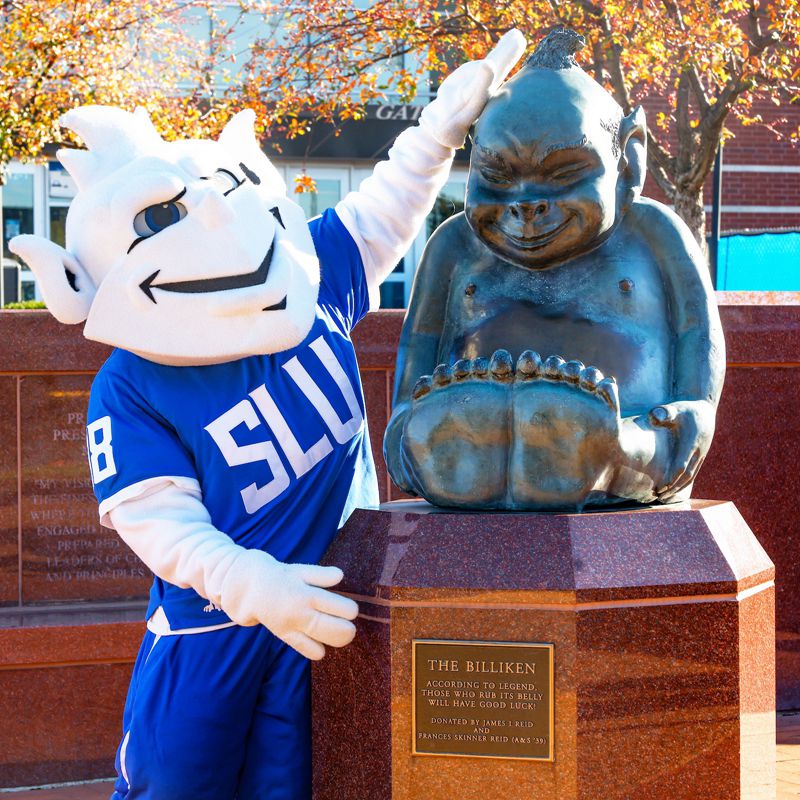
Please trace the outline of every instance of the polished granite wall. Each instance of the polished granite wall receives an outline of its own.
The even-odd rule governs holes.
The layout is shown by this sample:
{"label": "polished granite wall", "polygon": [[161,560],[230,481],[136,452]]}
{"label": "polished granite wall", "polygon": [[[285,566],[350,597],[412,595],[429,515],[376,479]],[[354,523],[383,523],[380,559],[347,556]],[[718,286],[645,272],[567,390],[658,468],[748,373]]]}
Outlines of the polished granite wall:
{"label": "polished granite wall", "polygon": [[[142,564],[115,536],[98,524],[84,453],[83,418],[91,377],[108,355],[108,348],[82,339],[79,328],[60,326],[47,312],[0,312],[0,719],[14,721],[0,729],[0,787],[109,774],[125,686],[142,628],[141,615],[149,579]],[[795,499],[800,493],[800,473],[793,467],[800,445],[800,419],[794,410],[800,391],[800,293],[720,293],[719,298],[728,349],[728,374],[714,443],[696,484],[694,496],[733,500],[776,565],[778,708],[800,708],[800,518]],[[389,415],[395,353],[403,312],[388,311],[371,314],[354,332],[383,499],[403,497],[389,481],[380,453],[383,431]],[[80,760],[88,738],[99,755]]]}

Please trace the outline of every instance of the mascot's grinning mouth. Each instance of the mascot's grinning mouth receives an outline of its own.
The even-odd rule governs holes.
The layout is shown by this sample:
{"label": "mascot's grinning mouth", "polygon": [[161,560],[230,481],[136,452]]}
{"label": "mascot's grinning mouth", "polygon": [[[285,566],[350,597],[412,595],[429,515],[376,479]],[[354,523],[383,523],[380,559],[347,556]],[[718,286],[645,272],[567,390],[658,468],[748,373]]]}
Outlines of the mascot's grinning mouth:
{"label": "mascot's grinning mouth", "polygon": [[[266,282],[274,249],[274,239],[257,270],[251,272],[237,275],[155,284],[152,284],[160,273],[158,269],[142,282],[139,286],[148,298],[156,305],[157,302],[152,290],[157,289],[164,291],[176,293],[211,293],[260,285]],[[265,311],[286,309],[286,296],[281,301],[263,309]]]}

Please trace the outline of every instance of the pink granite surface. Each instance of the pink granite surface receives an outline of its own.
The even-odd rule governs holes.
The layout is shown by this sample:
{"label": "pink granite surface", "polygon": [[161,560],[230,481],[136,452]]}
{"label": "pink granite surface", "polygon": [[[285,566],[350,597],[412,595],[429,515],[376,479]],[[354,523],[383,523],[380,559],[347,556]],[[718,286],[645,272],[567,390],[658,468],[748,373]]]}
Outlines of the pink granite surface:
{"label": "pink granite surface", "polygon": [[[82,666],[29,670],[0,670],[0,692],[3,696],[3,711],[9,715],[4,720],[0,753],[0,786],[22,786],[109,776],[113,771],[113,753],[121,737],[121,719],[119,700],[125,694],[133,665],[121,664],[99,664]],[[65,726],[62,715],[65,708],[70,708],[70,719]]]}
{"label": "pink granite surface", "polygon": [[[312,669],[313,693],[312,726],[315,737],[314,764],[314,797],[366,798],[380,800],[391,798],[391,773],[384,767],[391,762],[392,743],[391,734],[393,712],[389,626],[374,619],[362,617],[357,622],[358,636],[344,651],[329,647],[324,670],[315,664]],[[349,758],[346,770],[337,768],[343,747],[349,749],[355,758]],[[336,731],[336,736],[318,736],[317,731]]]}
{"label": "pink granite surface", "polygon": [[[773,714],[773,567],[732,504],[695,501],[680,508],[584,515],[430,513],[416,504],[390,503],[378,511],[358,511],[345,527],[325,558],[346,570],[345,592],[360,602],[359,636],[353,645],[314,666],[315,800],[480,800],[487,797],[551,800],[674,800],[738,800],[774,796],[775,776],[755,771],[740,747],[774,758],[774,728],[756,723]],[[555,758],[554,763],[411,755],[411,642],[413,638],[505,642],[549,642],[555,645]],[[391,736],[391,756],[384,748]]]}
{"label": "pink granite surface", "polygon": [[17,605],[19,597],[19,583],[17,481],[17,426],[16,403],[16,378],[2,376],[0,380],[0,607],[8,605]]}
{"label": "pink granite surface", "polygon": [[[776,565],[777,613],[777,686],[779,708],[800,708],[800,522],[797,499],[800,495],[800,472],[793,467],[793,454],[800,446],[800,421],[794,411],[800,392],[800,368],[785,366],[771,368],[729,365],[717,422],[717,431],[709,454],[695,484],[694,495],[734,498],[739,509]],[[771,340],[782,357],[779,342],[782,336],[779,331],[767,331],[762,336]],[[793,342],[796,335],[790,330],[786,335]],[[767,351],[753,354],[766,359]],[[800,340],[796,356],[800,361]]]}
{"label": "pink granite surface", "polygon": [[[728,379],[722,402],[715,441],[696,484],[695,496],[733,499],[777,566],[778,696],[781,708],[800,707],[800,578],[796,566],[800,561],[797,500],[799,487],[794,455],[800,448],[800,430],[793,410],[800,391],[800,295],[787,293],[721,293],[720,302],[728,349]],[[27,618],[18,603],[21,587],[17,542],[26,530],[26,597],[35,602],[37,615],[53,600],[82,608],[85,602],[114,598],[114,581],[81,581],[82,589],[48,592],[42,571],[50,550],[31,536],[31,519],[18,524],[17,460],[24,456],[17,448],[17,413],[45,452],[35,454],[22,441],[28,463],[48,473],[59,468],[58,442],[50,442],[56,420],[35,416],[31,408],[59,414],[68,398],[35,398],[18,408],[16,390],[24,385],[47,393],[51,377],[76,381],[78,392],[111,352],[107,347],[82,339],[80,328],[61,326],[45,311],[28,312],[0,312],[0,498],[0,653],[11,624],[37,624],[54,636],[62,625],[57,614]],[[382,425],[389,412],[395,353],[404,312],[388,311],[370,314],[355,332],[370,421],[370,429],[383,497],[402,497],[383,471],[381,453]],[[82,455],[73,453],[63,463],[72,480],[86,481],[88,475]],[[90,688],[63,697],[59,713],[67,721]],[[108,637],[123,623],[105,622],[93,626]],[[131,642],[120,653],[132,661],[137,646]],[[28,482],[24,484],[22,507],[31,509]],[[86,488],[78,507],[85,510],[92,501]],[[120,685],[115,702],[121,712],[124,694]],[[113,745],[108,741],[107,764],[113,756]],[[84,621],[91,621],[93,612],[87,609]],[[123,581],[123,590],[129,591],[131,581]]]}
{"label": "pink granite surface", "polygon": [[143,622],[132,623],[68,625],[0,630],[0,787],[22,786],[105,777],[113,774],[113,756],[120,739],[122,705],[139,643],[144,632]]}
{"label": "pink granite surface", "polygon": [[[540,594],[558,592],[565,602],[592,602],[629,598],[735,592],[773,577],[773,566],[731,502],[693,500],[688,503],[648,509],[585,514],[456,513],[440,510],[420,501],[396,501],[385,505],[386,514],[358,508],[347,523],[347,536],[336,539],[329,550],[325,561],[346,569],[341,591],[389,599],[403,599],[410,588],[415,597],[468,596],[514,599],[522,592]],[[536,519],[536,539],[520,535],[521,520]],[[475,552],[481,552],[481,559],[474,561]]]}
{"label": "pink granite surface", "polygon": [[22,604],[91,600],[120,600],[146,596],[152,578],[148,569],[124,544],[114,532],[100,525],[87,463],[85,439],[86,411],[92,375],[31,375],[20,378],[20,403],[26,414],[21,416],[22,526]]}

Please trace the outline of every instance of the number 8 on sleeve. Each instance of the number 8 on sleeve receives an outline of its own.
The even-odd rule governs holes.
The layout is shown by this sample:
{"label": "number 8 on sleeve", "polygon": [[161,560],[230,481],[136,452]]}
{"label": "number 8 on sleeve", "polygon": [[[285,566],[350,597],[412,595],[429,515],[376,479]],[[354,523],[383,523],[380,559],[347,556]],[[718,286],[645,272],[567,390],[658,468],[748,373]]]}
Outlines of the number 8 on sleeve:
{"label": "number 8 on sleeve", "polygon": [[107,415],[93,422],[87,426],[87,444],[92,475],[94,485],[117,473],[111,444],[112,437],[110,416]]}

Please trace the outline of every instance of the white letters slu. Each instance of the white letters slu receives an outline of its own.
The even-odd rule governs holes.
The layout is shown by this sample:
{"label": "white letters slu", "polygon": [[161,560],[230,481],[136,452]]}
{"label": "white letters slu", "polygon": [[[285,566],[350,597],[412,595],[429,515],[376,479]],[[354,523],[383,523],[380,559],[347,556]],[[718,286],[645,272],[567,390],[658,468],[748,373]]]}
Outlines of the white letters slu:
{"label": "white letters slu", "polygon": [[[249,397],[242,400],[205,427],[231,467],[265,461],[272,478],[260,486],[254,482],[240,490],[246,511],[251,515],[280,495],[289,487],[291,480],[277,452],[276,443],[283,452],[297,478],[302,476],[333,451],[333,446],[328,435],[324,434],[308,449],[304,450],[264,384],[249,392]],[[363,415],[354,389],[347,375],[327,342],[320,336],[309,345],[344,397],[350,414],[349,420],[341,420],[331,403],[296,356],[287,361],[282,367],[321,417],[336,443],[343,445],[355,436],[363,427]],[[244,445],[237,444],[231,432],[242,423],[251,431],[261,424],[256,408],[273,433],[275,441],[268,440]]]}

